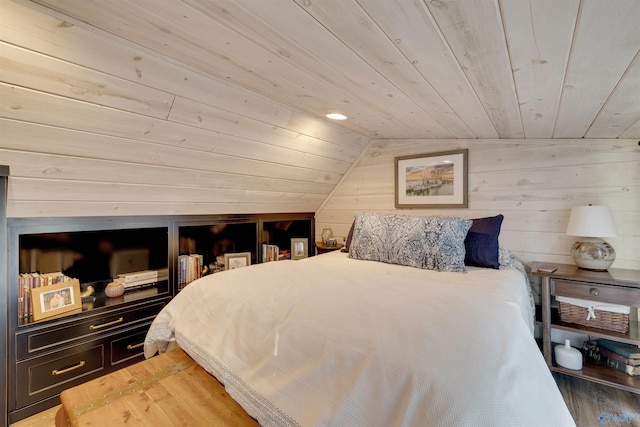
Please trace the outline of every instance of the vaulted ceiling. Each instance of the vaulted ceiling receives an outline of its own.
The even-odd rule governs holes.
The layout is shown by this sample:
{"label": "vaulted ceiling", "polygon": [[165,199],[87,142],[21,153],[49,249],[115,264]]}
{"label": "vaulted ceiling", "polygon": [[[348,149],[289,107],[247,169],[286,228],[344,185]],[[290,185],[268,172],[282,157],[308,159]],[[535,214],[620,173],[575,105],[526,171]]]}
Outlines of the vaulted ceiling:
{"label": "vaulted ceiling", "polygon": [[331,112],[344,113],[350,118],[338,124],[371,138],[639,138],[640,130],[640,0],[360,0],[36,0],[40,4],[128,40],[195,69],[259,93],[320,118]]}

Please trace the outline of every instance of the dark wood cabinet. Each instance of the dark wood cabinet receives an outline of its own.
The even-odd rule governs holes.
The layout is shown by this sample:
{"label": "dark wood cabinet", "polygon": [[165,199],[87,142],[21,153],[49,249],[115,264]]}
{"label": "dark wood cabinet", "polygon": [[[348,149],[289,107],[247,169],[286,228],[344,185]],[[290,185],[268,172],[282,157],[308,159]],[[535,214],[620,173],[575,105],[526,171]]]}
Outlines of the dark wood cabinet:
{"label": "dark wood cabinet", "polygon": [[[181,256],[198,256],[201,267],[207,267],[206,273],[213,272],[209,267],[226,254],[248,253],[252,263],[262,262],[260,248],[262,243],[278,244],[288,248],[292,238],[314,240],[314,213],[284,213],[277,214],[67,218],[10,218],[6,225],[8,256],[2,267],[6,267],[8,312],[7,321],[7,368],[2,370],[6,377],[8,422],[12,423],[59,404],[59,394],[66,389],[143,360],[143,345],[146,334],[154,318],[181,288],[180,278]],[[30,273],[48,273],[62,271],[80,279],[80,291],[85,292],[90,285],[94,292],[82,299],[82,309],[35,321],[29,314],[28,305],[20,291],[19,275]],[[167,269],[168,279],[127,289],[123,296],[108,298],[103,289],[118,275],[147,269]],[[97,247],[109,250],[95,251]]]}

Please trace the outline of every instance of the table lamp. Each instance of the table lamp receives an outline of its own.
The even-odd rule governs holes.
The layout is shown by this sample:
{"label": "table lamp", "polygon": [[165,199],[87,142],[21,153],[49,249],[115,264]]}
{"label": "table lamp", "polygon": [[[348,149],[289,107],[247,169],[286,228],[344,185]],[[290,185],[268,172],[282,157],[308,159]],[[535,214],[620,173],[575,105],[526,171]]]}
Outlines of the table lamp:
{"label": "table lamp", "polygon": [[615,260],[615,249],[601,237],[613,237],[617,236],[617,232],[610,209],[606,206],[597,206],[589,205],[573,207],[571,213],[566,233],[568,235],[581,237],[571,246],[571,253],[575,262],[580,268],[597,271],[606,271]]}

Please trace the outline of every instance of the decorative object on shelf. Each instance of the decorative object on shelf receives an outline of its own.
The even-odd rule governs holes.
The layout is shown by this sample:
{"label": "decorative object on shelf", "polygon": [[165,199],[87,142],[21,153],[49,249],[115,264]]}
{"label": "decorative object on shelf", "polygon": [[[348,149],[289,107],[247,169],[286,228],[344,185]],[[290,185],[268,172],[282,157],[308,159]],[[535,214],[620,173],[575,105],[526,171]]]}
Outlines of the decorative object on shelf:
{"label": "decorative object on shelf", "polygon": [[225,266],[225,270],[227,270],[245,267],[251,265],[251,252],[242,252],[240,253],[228,253],[224,254]]}
{"label": "decorative object on shelf", "polygon": [[606,271],[615,260],[615,250],[609,243],[602,239],[602,237],[613,237],[617,236],[617,232],[610,209],[606,206],[599,206],[590,205],[586,206],[578,206],[572,208],[566,234],[572,236],[578,236],[581,238],[573,244],[570,251],[574,261],[580,268],[597,271]]}
{"label": "decorative object on shelf", "polygon": [[560,318],[563,322],[568,322],[622,333],[626,333],[629,329],[629,323],[630,307],[622,305],[607,303],[600,301],[586,300],[560,296],[556,296],[556,301],[558,305],[558,311]]}
{"label": "decorative object on shelf", "polygon": [[575,348],[571,347],[569,339],[565,339],[565,345],[557,345],[555,348],[555,355],[556,363],[561,366],[568,369],[575,370],[581,370],[583,361],[582,353]]}
{"label": "decorative object on shelf", "polygon": [[333,233],[331,228],[324,228],[321,235],[322,241],[323,244],[328,245],[328,241],[333,238]]}
{"label": "decorative object on shelf", "polygon": [[61,314],[65,314],[72,311],[80,311],[82,307],[82,303],[80,295],[80,287],[78,278],[72,280],[46,286],[31,289],[31,296],[33,303],[33,319],[36,321]]}
{"label": "decorative object on shelf", "polygon": [[89,285],[82,291],[81,295],[80,295],[83,300],[86,299],[87,299],[93,295],[95,291],[94,287],[90,285]]}
{"label": "decorative object on shelf", "polygon": [[399,157],[395,157],[395,208],[456,208],[468,206],[467,195],[468,170],[467,149],[451,151]]}
{"label": "decorative object on shelf", "polygon": [[308,257],[308,238],[291,238],[291,259],[302,259]]}
{"label": "decorative object on shelf", "polygon": [[112,298],[118,297],[123,295],[125,290],[125,284],[121,282],[114,281],[107,284],[105,288],[104,292],[107,297]]}

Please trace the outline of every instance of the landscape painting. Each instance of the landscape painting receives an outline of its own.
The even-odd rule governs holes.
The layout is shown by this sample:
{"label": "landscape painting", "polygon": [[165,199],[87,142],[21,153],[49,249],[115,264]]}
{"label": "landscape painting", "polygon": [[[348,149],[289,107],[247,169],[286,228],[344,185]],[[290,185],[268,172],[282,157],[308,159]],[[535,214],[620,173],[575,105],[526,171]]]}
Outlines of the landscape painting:
{"label": "landscape painting", "polygon": [[467,149],[446,152],[400,157],[395,159],[396,200],[394,205],[398,208],[452,207],[467,207]]}

